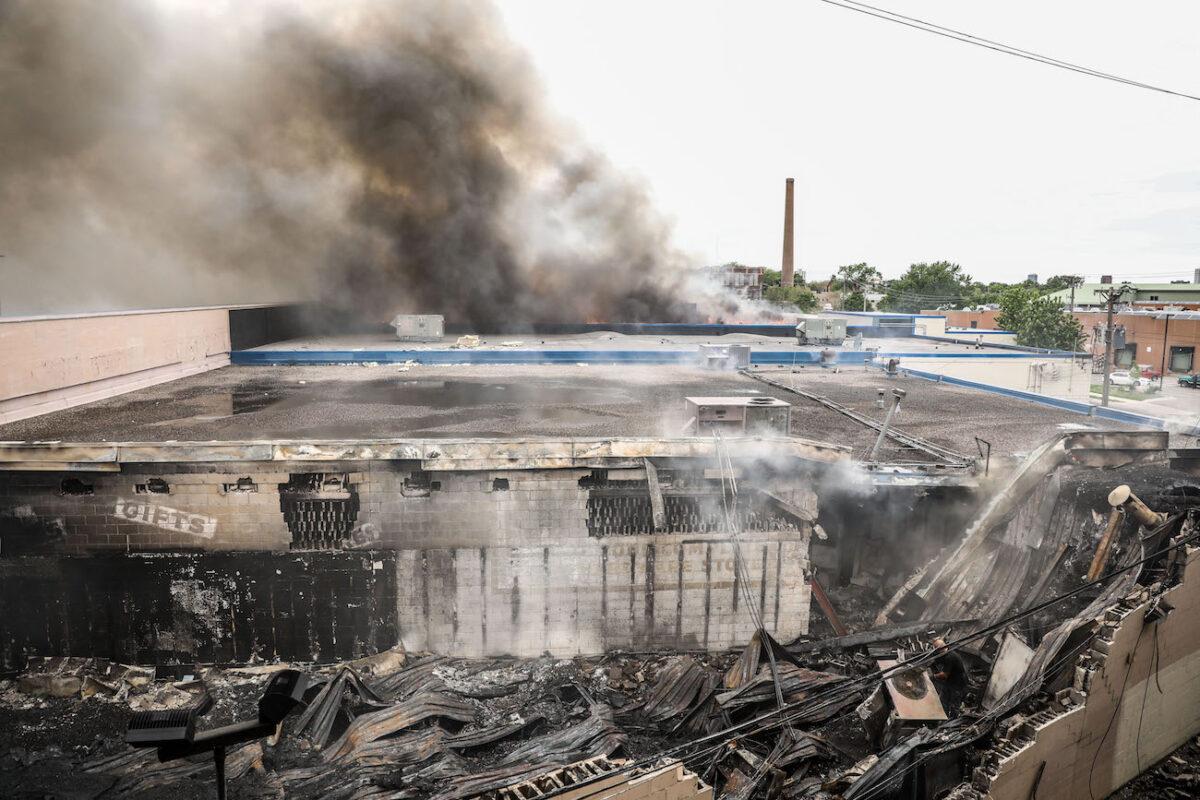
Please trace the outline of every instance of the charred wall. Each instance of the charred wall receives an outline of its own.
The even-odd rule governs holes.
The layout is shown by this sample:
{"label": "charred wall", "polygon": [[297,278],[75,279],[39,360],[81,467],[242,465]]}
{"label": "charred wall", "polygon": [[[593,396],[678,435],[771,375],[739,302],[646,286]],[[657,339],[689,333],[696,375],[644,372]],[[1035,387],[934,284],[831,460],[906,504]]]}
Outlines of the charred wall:
{"label": "charred wall", "polygon": [[813,541],[813,558],[830,586],[842,586],[852,583],[874,587],[885,597],[959,536],[978,508],[981,496],[975,489],[963,487],[909,487],[881,486],[853,492],[823,491],[818,522],[828,535],[827,541]]}
{"label": "charred wall", "polygon": [[[271,606],[275,593],[243,592],[243,564],[306,563],[315,586],[358,568],[374,574],[377,553],[386,552],[396,589],[391,596],[392,643],[460,655],[563,655],[635,647],[724,648],[744,641],[754,630],[746,597],[762,608],[767,628],[783,639],[808,631],[808,533],[817,513],[817,498],[807,483],[770,476],[755,486],[743,480],[738,515],[745,532],[747,567],[739,574],[721,514],[721,485],[698,466],[661,469],[656,483],[663,497],[663,517],[656,524],[646,469],[422,470],[418,462],[320,462],[316,463],[124,464],[115,472],[0,472],[0,562],[15,576],[29,563],[43,583],[4,582],[0,588],[17,614],[32,615],[25,597],[70,597],[41,634],[15,621],[2,631],[9,659],[21,653],[95,655],[144,660],[163,650],[200,660],[243,660],[252,656],[323,657],[329,648],[304,645],[329,619],[306,616],[285,648],[259,644],[257,629],[281,611]],[[205,587],[221,592],[218,631],[233,630],[248,640],[220,636],[165,639],[126,630],[116,637],[90,616],[84,596],[154,608],[155,630],[191,629],[195,621],[172,602],[157,571],[169,564],[203,564]],[[146,577],[123,589],[129,564],[155,564]]]}
{"label": "charred wall", "polygon": [[329,662],[360,657],[392,646],[397,640],[396,554],[392,553],[233,553],[110,555],[94,557],[24,557],[0,560],[0,670],[19,669],[30,655],[100,656],[125,663],[239,663],[257,659]]}

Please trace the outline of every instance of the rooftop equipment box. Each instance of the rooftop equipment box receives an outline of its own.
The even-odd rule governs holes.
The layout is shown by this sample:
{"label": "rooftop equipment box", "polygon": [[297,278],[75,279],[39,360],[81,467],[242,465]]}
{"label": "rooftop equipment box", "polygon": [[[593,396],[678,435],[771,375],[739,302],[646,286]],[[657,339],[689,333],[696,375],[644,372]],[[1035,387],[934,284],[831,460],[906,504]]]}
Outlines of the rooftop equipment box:
{"label": "rooftop equipment box", "polygon": [[389,323],[395,328],[397,339],[401,341],[418,342],[440,342],[444,335],[444,318],[440,315],[398,315]]}
{"label": "rooftop equipment box", "polygon": [[722,370],[732,370],[749,368],[750,364],[751,349],[749,345],[699,345],[699,355],[701,366],[707,369]]}
{"label": "rooftop equipment box", "polygon": [[702,435],[715,429],[736,434],[756,434],[789,435],[790,404],[776,398],[762,395],[742,397],[686,397],[686,411],[695,432]]}
{"label": "rooftop equipment box", "polygon": [[827,317],[814,315],[800,315],[796,329],[797,340],[799,345],[815,344],[841,345],[846,337],[846,320],[842,318]]}

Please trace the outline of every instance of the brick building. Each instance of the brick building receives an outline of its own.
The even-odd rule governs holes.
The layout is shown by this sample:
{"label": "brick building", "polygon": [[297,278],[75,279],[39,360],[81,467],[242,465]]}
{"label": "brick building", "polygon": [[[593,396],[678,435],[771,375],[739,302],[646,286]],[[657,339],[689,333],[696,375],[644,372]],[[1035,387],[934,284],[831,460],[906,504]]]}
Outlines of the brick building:
{"label": "brick building", "polygon": [[[1114,325],[1124,329],[1124,346],[1114,353],[1114,365],[1127,368],[1134,363],[1170,374],[1185,374],[1200,370],[1196,355],[1200,345],[1200,311],[1162,311],[1139,310],[1119,312],[1114,315]],[[949,310],[934,312],[946,316],[946,328],[965,328],[996,331],[999,311],[992,310],[982,311]],[[1107,319],[1103,310],[1073,312],[1081,324],[1085,336],[1083,349],[1100,354],[1103,348],[1102,333]]]}
{"label": "brick building", "polygon": [[762,283],[762,278],[765,268],[748,266],[731,262],[727,264],[706,267],[705,271],[727,289],[753,300],[761,299],[763,290]]}

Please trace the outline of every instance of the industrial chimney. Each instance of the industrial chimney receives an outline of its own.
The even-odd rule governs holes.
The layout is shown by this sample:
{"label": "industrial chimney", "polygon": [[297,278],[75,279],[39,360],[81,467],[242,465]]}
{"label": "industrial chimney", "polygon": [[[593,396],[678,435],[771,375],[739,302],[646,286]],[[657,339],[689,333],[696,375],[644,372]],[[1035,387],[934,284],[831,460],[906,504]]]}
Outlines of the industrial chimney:
{"label": "industrial chimney", "polygon": [[794,286],[794,179],[787,177],[785,193],[785,209],[781,279],[781,286]]}

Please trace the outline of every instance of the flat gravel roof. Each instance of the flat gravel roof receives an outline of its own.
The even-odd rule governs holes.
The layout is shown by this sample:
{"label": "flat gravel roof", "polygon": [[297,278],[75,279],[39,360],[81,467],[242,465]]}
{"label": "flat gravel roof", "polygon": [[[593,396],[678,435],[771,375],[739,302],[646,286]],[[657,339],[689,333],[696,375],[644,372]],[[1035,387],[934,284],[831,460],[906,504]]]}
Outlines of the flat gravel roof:
{"label": "flat gravel roof", "polygon": [[[734,372],[714,372],[686,366],[610,365],[526,365],[414,366],[340,366],[226,367],[82,406],[0,426],[0,441],[128,442],[227,441],[266,439],[500,438],[539,436],[633,437],[680,435],[686,421],[684,397],[766,394],[792,403],[791,434],[850,447],[861,458],[874,442],[877,432],[816,402]],[[885,414],[874,407],[877,387],[901,386],[908,392],[895,423],[903,430],[964,453],[976,453],[975,436],[991,442],[996,455],[1026,452],[1067,426],[1108,429],[1129,427],[974,389],[951,387],[916,378],[887,379],[879,370],[857,367],[832,370],[809,367],[766,372],[879,420]],[[888,446],[883,455],[893,460],[927,461],[926,456]]]}

